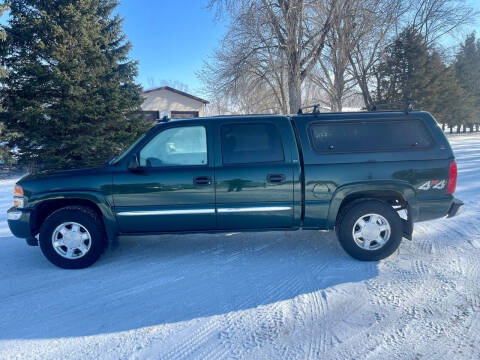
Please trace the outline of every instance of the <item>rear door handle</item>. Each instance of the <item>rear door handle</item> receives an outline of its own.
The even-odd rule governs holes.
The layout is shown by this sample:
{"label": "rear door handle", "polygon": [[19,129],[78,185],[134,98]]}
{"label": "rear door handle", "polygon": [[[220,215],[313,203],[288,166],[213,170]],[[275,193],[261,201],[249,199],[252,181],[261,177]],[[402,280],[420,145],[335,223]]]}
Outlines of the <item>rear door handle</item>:
{"label": "rear door handle", "polygon": [[269,174],[267,177],[267,181],[270,183],[281,183],[285,182],[286,178],[284,174]]}
{"label": "rear door handle", "polygon": [[210,185],[211,183],[211,178],[208,176],[196,176],[198,177],[194,177],[193,182],[194,184],[199,185]]}

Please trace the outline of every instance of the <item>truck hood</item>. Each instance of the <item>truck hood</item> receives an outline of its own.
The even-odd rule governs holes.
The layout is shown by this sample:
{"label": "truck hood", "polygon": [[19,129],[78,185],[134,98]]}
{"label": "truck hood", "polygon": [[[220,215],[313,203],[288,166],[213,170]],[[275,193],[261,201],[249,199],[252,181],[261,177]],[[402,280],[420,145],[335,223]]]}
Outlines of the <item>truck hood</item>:
{"label": "truck hood", "polygon": [[92,191],[108,193],[112,183],[112,167],[102,167],[79,169],[56,171],[44,171],[36,174],[28,175],[22,178],[17,184],[23,188],[24,194],[27,199],[31,199],[35,195],[52,192],[63,192]]}
{"label": "truck hood", "polygon": [[106,167],[95,167],[91,168],[85,168],[65,170],[45,170],[38,173],[32,174],[27,175],[20,179],[18,183],[21,184],[27,182],[43,179],[50,177],[67,177],[86,176],[99,173],[104,171]]}

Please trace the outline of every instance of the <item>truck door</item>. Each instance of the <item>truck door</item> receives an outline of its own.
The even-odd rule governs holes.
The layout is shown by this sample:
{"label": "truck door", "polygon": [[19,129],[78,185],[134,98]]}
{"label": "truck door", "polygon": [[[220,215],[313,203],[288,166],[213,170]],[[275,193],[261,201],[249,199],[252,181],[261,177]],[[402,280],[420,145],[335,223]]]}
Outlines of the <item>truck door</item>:
{"label": "truck door", "polygon": [[209,124],[173,122],[167,125],[138,152],[138,156],[140,168],[133,172],[126,170],[113,175],[113,187],[114,209],[121,231],[125,233],[136,233],[178,231],[212,230],[216,228],[215,203],[213,141]]}
{"label": "truck door", "polygon": [[[217,138],[221,140],[217,143],[216,170],[216,199],[217,225],[219,229],[242,229],[289,228],[293,226],[294,176],[290,147],[285,144],[286,139],[282,137],[281,126],[289,125],[287,118],[277,118],[268,117],[255,119],[230,119],[217,122]],[[291,132],[291,128],[285,128]]]}

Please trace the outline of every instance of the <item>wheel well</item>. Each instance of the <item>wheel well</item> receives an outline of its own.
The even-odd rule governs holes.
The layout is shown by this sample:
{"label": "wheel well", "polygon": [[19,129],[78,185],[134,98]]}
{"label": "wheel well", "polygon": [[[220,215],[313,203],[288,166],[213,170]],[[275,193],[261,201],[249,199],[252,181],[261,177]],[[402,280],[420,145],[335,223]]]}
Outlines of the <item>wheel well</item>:
{"label": "wheel well", "polygon": [[81,199],[58,199],[56,200],[50,200],[43,202],[36,206],[31,224],[32,234],[35,235],[39,232],[41,226],[47,217],[55,211],[66,206],[70,206],[74,205],[87,207],[91,209],[97,213],[103,224],[103,215],[98,206],[93,202],[89,200]]}
{"label": "wheel well", "polygon": [[393,207],[398,211],[404,209],[408,209],[408,203],[405,199],[400,193],[394,191],[386,190],[381,191],[370,191],[355,193],[348,195],[342,202],[340,206],[339,210],[337,214],[337,222],[340,215],[345,207],[354,202],[363,200],[372,199],[382,201],[387,203]]}
{"label": "wheel well", "polygon": [[[344,210],[349,205],[359,201],[372,199],[385,202],[392,206],[398,213],[402,220],[403,228],[403,236],[411,240],[413,231],[413,221],[409,212],[409,205],[405,198],[400,193],[393,191],[386,190],[384,191],[369,191],[351,194],[346,197],[342,202],[336,217],[335,228],[338,229],[338,225],[341,221],[343,216]],[[402,214],[400,210],[404,210],[406,211]]]}

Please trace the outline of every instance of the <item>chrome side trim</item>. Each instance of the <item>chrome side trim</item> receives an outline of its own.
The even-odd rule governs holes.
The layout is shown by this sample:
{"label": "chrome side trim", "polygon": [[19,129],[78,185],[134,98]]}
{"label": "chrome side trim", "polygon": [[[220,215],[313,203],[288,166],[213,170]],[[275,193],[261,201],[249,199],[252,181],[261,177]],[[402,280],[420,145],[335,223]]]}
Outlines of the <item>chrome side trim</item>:
{"label": "chrome side trim", "polygon": [[186,209],[182,210],[159,210],[145,211],[139,210],[141,211],[136,211],[118,212],[117,215],[122,216],[134,216],[157,215],[175,215],[198,214],[211,214],[215,213],[215,209]]}
{"label": "chrome side trim", "polygon": [[20,211],[12,211],[7,213],[7,220],[19,220],[21,218],[22,212]]}
{"label": "chrome side trim", "polygon": [[262,212],[279,211],[283,211],[292,209],[292,207],[284,206],[274,206],[270,207],[255,207],[233,208],[219,208],[216,210],[220,213],[227,213],[246,212]]}

